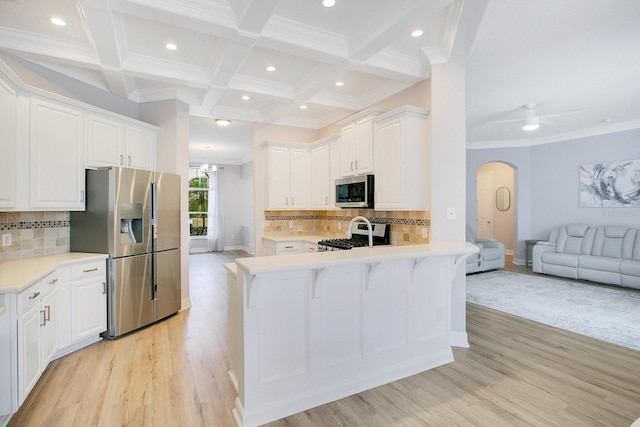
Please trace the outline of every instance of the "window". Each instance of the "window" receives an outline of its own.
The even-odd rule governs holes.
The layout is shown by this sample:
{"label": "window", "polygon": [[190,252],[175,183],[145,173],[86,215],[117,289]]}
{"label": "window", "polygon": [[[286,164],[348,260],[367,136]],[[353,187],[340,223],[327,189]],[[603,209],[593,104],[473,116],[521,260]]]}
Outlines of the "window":
{"label": "window", "polygon": [[207,236],[209,202],[209,185],[210,181],[208,173],[198,168],[191,168],[189,171],[189,212],[190,236]]}

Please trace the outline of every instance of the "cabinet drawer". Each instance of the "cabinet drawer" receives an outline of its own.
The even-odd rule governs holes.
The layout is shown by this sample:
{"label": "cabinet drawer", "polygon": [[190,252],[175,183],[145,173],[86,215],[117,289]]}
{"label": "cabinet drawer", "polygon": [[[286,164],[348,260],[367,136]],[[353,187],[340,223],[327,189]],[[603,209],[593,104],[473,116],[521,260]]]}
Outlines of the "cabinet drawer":
{"label": "cabinet drawer", "polygon": [[51,273],[41,280],[42,291],[42,295],[46,294],[57,285],[60,280],[59,275],[57,271]]}
{"label": "cabinet drawer", "polygon": [[104,276],[106,269],[106,260],[99,260],[80,264],[72,265],[71,268],[71,280],[76,280],[90,277],[99,276]]}
{"label": "cabinet drawer", "polygon": [[40,280],[21,292],[17,296],[17,314],[19,315],[27,310],[36,304],[40,302],[40,299],[43,293],[43,285],[44,281]]}
{"label": "cabinet drawer", "polygon": [[309,243],[310,242],[305,242],[305,252],[309,253],[310,252],[317,252],[317,244]]}
{"label": "cabinet drawer", "polygon": [[276,248],[277,254],[283,254],[300,253],[302,250],[302,242],[298,241],[288,242],[277,242]]}

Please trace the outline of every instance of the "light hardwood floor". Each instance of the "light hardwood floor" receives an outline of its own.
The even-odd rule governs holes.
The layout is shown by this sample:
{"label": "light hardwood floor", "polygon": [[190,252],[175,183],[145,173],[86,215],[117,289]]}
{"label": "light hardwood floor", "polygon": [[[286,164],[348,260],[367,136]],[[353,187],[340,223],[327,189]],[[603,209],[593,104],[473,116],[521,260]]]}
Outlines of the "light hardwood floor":
{"label": "light hardwood floor", "polygon": [[[470,349],[455,348],[453,363],[271,423],[270,427],[297,426],[628,426],[640,415],[640,352],[613,345],[470,304],[467,313]],[[9,426],[234,426],[231,414],[235,392],[228,375],[226,336],[226,274],[222,265],[242,252],[190,256],[191,308],[159,323],[117,340],[100,342],[51,363],[21,409],[11,420]]]}

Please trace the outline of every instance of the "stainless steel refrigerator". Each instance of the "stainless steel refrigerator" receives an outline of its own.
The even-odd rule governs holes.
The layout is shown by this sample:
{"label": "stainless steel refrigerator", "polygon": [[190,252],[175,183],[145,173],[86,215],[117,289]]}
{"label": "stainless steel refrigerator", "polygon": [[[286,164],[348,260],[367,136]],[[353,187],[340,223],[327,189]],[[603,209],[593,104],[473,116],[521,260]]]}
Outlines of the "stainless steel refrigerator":
{"label": "stainless steel refrigerator", "polygon": [[70,251],[108,253],[107,320],[108,328],[104,336],[108,338],[115,338],[178,312],[181,302],[180,231],[180,175],[125,168],[112,167],[86,171],[86,211],[70,213]]}

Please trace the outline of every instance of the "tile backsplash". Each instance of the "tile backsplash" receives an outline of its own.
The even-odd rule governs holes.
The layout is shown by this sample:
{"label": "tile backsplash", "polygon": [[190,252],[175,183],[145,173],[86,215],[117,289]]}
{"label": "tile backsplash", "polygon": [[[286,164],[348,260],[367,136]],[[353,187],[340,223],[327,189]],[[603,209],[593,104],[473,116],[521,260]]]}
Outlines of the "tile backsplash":
{"label": "tile backsplash", "polygon": [[[390,224],[390,239],[392,245],[429,244],[429,237],[422,238],[422,229],[426,228],[428,237],[430,226],[430,211],[385,211],[363,210],[308,211],[265,211],[264,236],[286,236],[317,235],[329,238],[335,238],[344,237],[350,220],[357,215],[364,216],[372,222],[385,223]],[[289,228],[290,222],[293,227]]]}
{"label": "tile backsplash", "polygon": [[11,234],[11,246],[0,246],[0,261],[4,261],[37,256],[65,253],[70,251],[70,245],[69,212],[0,212],[0,234]]}

